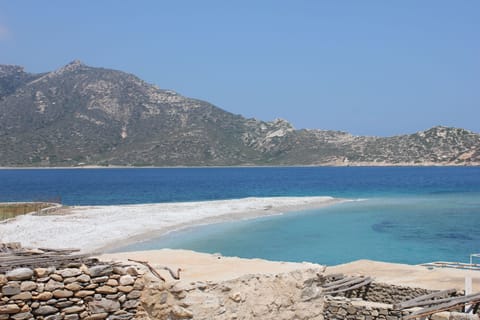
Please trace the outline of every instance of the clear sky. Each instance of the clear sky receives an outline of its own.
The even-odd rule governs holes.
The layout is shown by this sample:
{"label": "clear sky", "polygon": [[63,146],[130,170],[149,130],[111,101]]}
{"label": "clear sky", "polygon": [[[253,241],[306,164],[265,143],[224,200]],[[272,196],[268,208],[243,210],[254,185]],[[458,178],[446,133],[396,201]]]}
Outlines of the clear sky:
{"label": "clear sky", "polygon": [[33,72],[51,71],[77,58],[89,65],[117,69],[132,73],[147,81],[188,96],[206,100],[230,112],[264,120],[272,120],[277,117],[289,120],[295,127],[343,130],[355,134],[385,136],[420,131],[436,125],[457,126],[480,132],[480,1],[474,0],[320,1],[244,0],[240,1],[212,0],[132,1],[0,0],[0,64],[18,64]]}

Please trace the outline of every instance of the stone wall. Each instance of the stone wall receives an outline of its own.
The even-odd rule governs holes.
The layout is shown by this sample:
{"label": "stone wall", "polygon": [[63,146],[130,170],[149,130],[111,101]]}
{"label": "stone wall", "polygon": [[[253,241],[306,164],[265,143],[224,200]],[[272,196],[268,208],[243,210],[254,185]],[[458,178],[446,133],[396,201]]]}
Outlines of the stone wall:
{"label": "stone wall", "polygon": [[398,286],[384,283],[373,282],[368,285],[348,292],[340,293],[339,296],[343,296],[349,298],[361,298],[362,300],[389,304],[393,304],[412,299],[419,296],[428,294],[434,291],[421,288],[414,288],[402,286]]}
{"label": "stone wall", "polygon": [[[358,298],[349,299],[344,297],[335,297],[327,296],[325,299],[323,312],[324,320],[337,320],[341,319],[354,320],[399,320],[410,313],[409,311],[405,311],[393,310],[392,305],[375,302],[365,301]],[[430,316],[430,320],[479,320],[479,316],[476,314],[469,314],[457,312],[440,312]]]}
{"label": "stone wall", "polygon": [[387,304],[362,300],[357,298],[353,299],[342,297],[336,297],[326,296],[325,299],[323,314],[325,320],[345,319],[358,320],[377,320],[375,319],[392,320],[401,319],[402,315],[408,315],[410,312],[393,310],[391,304]]}
{"label": "stone wall", "polygon": [[144,285],[143,278],[135,267],[128,267],[109,264],[104,264],[88,267],[84,265],[77,268],[64,268],[56,270],[55,268],[19,268],[0,275],[0,320],[4,319],[25,320],[23,319],[54,320],[60,319],[71,320],[83,319],[88,320],[107,319],[116,320],[134,318]]}

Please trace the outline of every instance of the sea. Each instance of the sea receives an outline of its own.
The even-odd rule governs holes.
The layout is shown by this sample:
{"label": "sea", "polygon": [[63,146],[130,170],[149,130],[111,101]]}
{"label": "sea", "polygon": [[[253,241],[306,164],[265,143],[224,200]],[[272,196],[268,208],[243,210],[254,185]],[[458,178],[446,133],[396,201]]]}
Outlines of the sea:
{"label": "sea", "polygon": [[232,256],[287,261],[305,261],[334,265],[361,259],[367,259],[412,264],[417,264],[435,261],[451,261],[468,262],[470,254],[480,252],[480,167],[265,167],[243,168],[119,168],[95,169],[0,169],[0,201],[59,201],[67,205],[108,205],[200,201],[254,197],[307,196],[329,196],[351,200],[331,206],[247,220],[206,225],[182,230],[121,248],[118,250],[144,250],[164,248],[180,248]]}

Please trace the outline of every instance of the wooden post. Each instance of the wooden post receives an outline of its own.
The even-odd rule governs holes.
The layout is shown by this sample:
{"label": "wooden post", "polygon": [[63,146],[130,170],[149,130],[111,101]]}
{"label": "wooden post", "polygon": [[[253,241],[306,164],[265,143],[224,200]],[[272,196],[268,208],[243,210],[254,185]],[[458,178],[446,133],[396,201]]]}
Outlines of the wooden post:
{"label": "wooden post", "polygon": [[[472,277],[470,276],[465,276],[465,296],[466,296],[472,293]],[[468,312],[471,314],[474,312],[471,309],[471,305],[465,305],[465,311],[470,310],[472,311]]]}

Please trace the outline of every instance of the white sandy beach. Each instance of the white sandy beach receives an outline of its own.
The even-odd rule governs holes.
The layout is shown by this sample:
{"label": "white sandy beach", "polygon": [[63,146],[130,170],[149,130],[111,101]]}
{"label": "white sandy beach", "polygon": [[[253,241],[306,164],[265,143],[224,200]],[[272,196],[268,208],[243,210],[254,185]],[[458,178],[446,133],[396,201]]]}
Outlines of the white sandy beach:
{"label": "white sandy beach", "polygon": [[320,207],[337,203],[345,200],[328,197],[274,197],[270,198],[249,198],[232,200],[130,205],[95,206],[85,206],[73,207],[64,214],[58,215],[25,215],[4,223],[0,223],[0,238],[2,242],[21,242],[23,246],[57,248],[78,248],[85,252],[99,252],[161,235],[171,231],[198,225],[233,220],[246,219]]}

